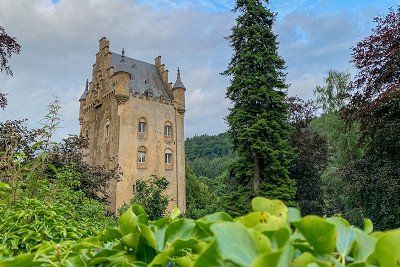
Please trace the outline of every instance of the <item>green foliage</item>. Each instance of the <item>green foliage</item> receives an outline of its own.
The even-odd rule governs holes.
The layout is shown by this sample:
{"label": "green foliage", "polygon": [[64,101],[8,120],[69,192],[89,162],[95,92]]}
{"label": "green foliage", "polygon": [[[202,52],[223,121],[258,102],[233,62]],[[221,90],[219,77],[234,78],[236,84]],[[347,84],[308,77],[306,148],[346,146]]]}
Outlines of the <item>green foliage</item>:
{"label": "green foliage", "polygon": [[189,138],[185,141],[186,162],[191,166],[198,177],[207,177],[211,180],[213,180],[227,170],[230,164],[234,162],[235,157],[233,151],[232,142],[228,133],[225,132],[214,136],[208,135],[202,135]]}
{"label": "green foliage", "polygon": [[347,197],[346,208],[346,216],[359,224],[363,217],[367,216],[374,220],[378,229],[388,229],[400,226],[399,220],[400,216],[400,156],[399,152],[400,148],[400,116],[399,112],[400,98],[400,90],[390,90],[375,100],[373,104],[368,108],[364,109],[365,115],[359,117],[361,128],[362,137],[360,142],[363,146],[365,151],[364,155],[347,166],[342,172],[342,176],[350,185],[343,190]]}
{"label": "green foliage", "polygon": [[190,218],[195,219],[199,218],[211,213],[215,212],[220,209],[220,200],[218,196],[211,192],[209,188],[201,179],[197,178],[192,168],[188,164],[186,167],[186,204],[187,206],[185,216]]}
{"label": "green foliage", "polygon": [[[105,226],[114,224],[114,218],[106,215],[106,204],[90,198],[82,189],[82,173],[77,170],[77,161],[72,161],[61,166],[53,165],[55,155],[54,144],[52,137],[60,122],[58,100],[48,105],[48,112],[43,121],[43,127],[38,130],[29,130],[23,125],[23,121],[10,121],[0,124],[0,165],[1,169],[0,194],[0,239],[2,243],[0,247],[0,254],[7,255],[36,251],[37,245],[44,242],[57,243],[68,240],[75,240],[96,234],[99,229]],[[57,153],[57,157],[64,157],[67,153]]]}
{"label": "green foliage", "polygon": [[141,207],[135,205],[127,209],[120,217],[118,227],[106,228],[97,236],[82,239],[74,242],[64,241],[57,244],[45,244],[38,246],[36,252],[11,257],[5,256],[0,259],[0,266],[202,266],[292,266],[296,267],[317,266],[397,266],[400,259],[399,241],[400,229],[372,233],[370,220],[364,230],[351,226],[345,219],[338,217],[325,218],[314,216],[301,217],[296,209],[285,207],[284,202],[257,197],[251,202],[252,212],[234,219],[224,212],[213,213],[196,220],[179,218],[179,212],[173,211],[170,216],[153,221],[149,220],[147,215]]}
{"label": "green foliage", "polygon": [[[169,196],[164,195],[164,191],[166,190],[170,183],[167,179],[163,177],[159,177],[152,175],[148,181],[142,181],[140,180],[136,181],[136,184],[133,189],[134,193],[130,203],[137,204],[143,206],[147,213],[150,219],[154,220],[163,216],[167,208],[169,201]],[[121,210],[123,211],[128,207],[125,207]]]}
{"label": "green foliage", "polygon": [[210,135],[203,134],[205,135],[195,136],[191,138],[187,138],[185,142],[185,147],[186,159],[190,161],[200,158],[208,158],[206,159],[220,158],[231,155],[233,154],[231,141],[230,137],[228,133],[222,133],[214,136]]}
{"label": "green foliage", "polygon": [[[242,189],[251,189],[253,196],[258,195],[281,199],[287,203],[292,204],[295,196],[295,184],[289,177],[289,167],[293,156],[293,152],[289,144],[289,132],[290,128],[287,121],[287,114],[288,108],[284,100],[287,86],[285,82],[285,63],[278,53],[277,36],[273,33],[272,28],[275,17],[273,13],[264,6],[262,1],[241,1],[237,0],[235,10],[240,12],[229,39],[234,52],[227,71],[223,74],[231,76],[231,83],[227,90],[227,97],[233,104],[227,119],[237,158],[231,169],[231,174],[241,186]],[[251,183],[251,187],[246,186]]]}
{"label": "green foliage", "polygon": [[4,205],[0,205],[0,240],[2,240],[2,249],[0,253],[4,256],[26,252],[34,251],[37,245],[49,241],[57,243],[66,240],[75,240],[96,234],[96,227],[90,223],[91,218],[87,217],[80,217],[71,206],[66,205],[68,202],[62,204],[56,203],[42,202],[36,199],[24,199],[12,206]]}
{"label": "green foliage", "polygon": [[305,102],[297,98],[287,98],[290,109],[290,122],[292,129],[290,136],[291,146],[295,149],[296,157],[292,162],[290,169],[290,177],[295,180],[297,188],[296,196],[296,200],[303,214],[316,214],[320,215],[324,213],[323,186],[321,175],[327,166],[328,148],[328,144],[325,138],[310,127],[311,122],[315,119],[315,108],[312,102]]}
{"label": "green foliage", "polygon": [[69,167],[65,167],[59,170],[55,169],[56,173],[54,180],[45,180],[36,186],[37,194],[37,198],[29,198],[25,191],[20,190],[19,197],[15,201],[10,198],[11,188],[7,183],[0,183],[0,240],[2,240],[3,250],[10,254],[17,254],[36,250],[36,245],[47,241],[57,243],[66,240],[75,240],[85,237],[92,236],[105,226],[114,224],[114,219],[106,215],[106,207],[104,204],[86,197],[83,192],[70,189],[79,184],[79,180],[75,178],[76,174]]}
{"label": "green foliage", "polygon": [[229,156],[220,157],[214,158],[197,158],[192,161],[188,162],[193,169],[197,176],[202,177],[206,177],[212,180],[219,176],[228,169],[230,165],[234,162],[235,157],[231,155]]}
{"label": "green foliage", "polygon": [[347,72],[342,72],[330,70],[327,77],[324,80],[326,86],[317,86],[314,91],[314,95],[316,98],[316,102],[321,108],[323,113],[331,113],[336,112],[343,108],[349,101],[351,95],[350,78],[350,74]]}
{"label": "green foliage", "polygon": [[345,122],[338,113],[331,113],[322,115],[311,122],[311,129],[326,139],[329,149],[327,152],[328,161],[325,169],[322,169],[321,178],[324,185],[324,212],[330,215],[335,214],[343,214],[348,200],[343,189],[349,186],[347,179],[341,175],[342,170],[349,164],[363,155],[363,148],[359,146],[360,131],[359,124],[355,123],[350,125]]}

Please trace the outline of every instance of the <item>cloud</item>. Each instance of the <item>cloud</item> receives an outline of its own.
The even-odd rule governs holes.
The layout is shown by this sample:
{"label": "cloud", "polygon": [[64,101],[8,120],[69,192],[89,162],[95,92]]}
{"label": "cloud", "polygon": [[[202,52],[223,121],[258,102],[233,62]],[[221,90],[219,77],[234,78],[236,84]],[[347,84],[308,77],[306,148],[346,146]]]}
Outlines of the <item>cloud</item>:
{"label": "cloud", "polygon": [[[17,118],[28,118],[31,126],[35,126],[40,119],[46,112],[45,107],[55,94],[59,97],[63,108],[63,122],[59,137],[65,136],[69,133],[78,133],[78,100],[87,77],[91,76],[91,69],[98,47],[98,41],[104,34],[111,42],[111,50],[118,52],[124,47],[128,56],[152,63],[155,56],[161,54],[166,65],[170,70],[170,79],[174,80],[177,66],[181,67],[184,82],[188,89],[188,101],[192,106],[188,108],[186,130],[188,136],[204,132],[217,133],[225,130],[224,118],[228,106],[223,105],[226,82],[218,73],[222,71],[229,57],[227,44],[222,37],[228,34],[234,18],[230,13],[220,13],[190,10],[179,8],[166,11],[154,9],[146,5],[126,0],[92,0],[88,1],[74,0],[62,0],[55,4],[48,0],[27,1],[23,3],[19,1],[0,0],[0,24],[4,26],[9,33],[17,37],[23,48],[21,55],[13,57],[11,64],[14,71],[14,77],[1,76],[0,88],[9,92],[9,105],[6,110],[0,113],[0,119]],[[204,96],[203,102],[192,98],[198,96],[195,92],[201,92]],[[196,117],[192,115],[194,110],[198,111]],[[207,106],[215,104],[214,109]],[[201,108],[208,111],[202,113]]]}
{"label": "cloud", "polygon": [[[205,133],[213,134],[227,130],[224,118],[228,111],[228,102],[225,98],[225,92],[229,79],[219,74],[226,68],[231,56],[231,50],[227,41],[222,38],[228,35],[237,15],[229,13],[233,0],[184,1],[180,0],[167,1],[163,0],[148,1],[140,0],[60,0],[55,4],[50,0],[34,0],[18,1],[0,0],[0,25],[4,26],[8,33],[17,37],[22,46],[22,53],[11,60],[14,77],[7,77],[0,73],[0,89],[9,93],[9,105],[5,111],[0,111],[0,120],[23,118],[28,118],[32,127],[36,126],[41,117],[46,113],[45,106],[57,95],[60,99],[63,109],[63,124],[57,138],[65,137],[70,133],[78,133],[78,100],[84,88],[85,80],[90,77],[98,46],[98,40],[105,35],[111,42],[111,50],[118,52],[124,47],[128,56],[150,62],[159,54],[163,56],[163,61],[170,70],[170,79],[174,80],[176,67],[181,66],[183,81],[187,88],[187,110],[185,131],[187,136]],[[287,62],[288,82],[292,85],[288,93],[310,99],[314,87],[322,82],[323,77],[329,69],[349,70],[350,48],[363,36],[368,33],[375,8],[364,13],[362,8],[355,11],[326,10],[322,13],[318,11],[322,5],[319,0],[308,7],[309,0],[300,0],[294,7],[275,3],[276,11],[280,12],[275,29],[280,43],[280,52]]]}

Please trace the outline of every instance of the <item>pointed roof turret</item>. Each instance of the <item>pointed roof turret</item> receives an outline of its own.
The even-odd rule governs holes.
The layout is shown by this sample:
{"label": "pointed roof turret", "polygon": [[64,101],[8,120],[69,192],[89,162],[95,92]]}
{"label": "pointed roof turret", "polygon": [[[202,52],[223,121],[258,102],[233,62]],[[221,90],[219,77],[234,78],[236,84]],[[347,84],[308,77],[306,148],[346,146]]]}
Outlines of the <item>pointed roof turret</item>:
{"label": "pointed roof turret", "polygon": [[125,53],[124,48],[122,48],[121,59],[120,61],[123,62],[125,61]]}
{"label": "pointed roof turret", "polygon": [[173,84],[173,89],[177,88],[181,88],[186,89],[181,80],[180,70],[178,66],[177,75],[177,79],[174,85]]}
{"label": "pointed roof turret", "polygon": [[85,100],[87,95],[89,91],[89,82],[87,78],[86,83],[85,90],[81,96],[79,100],[80,101]]}

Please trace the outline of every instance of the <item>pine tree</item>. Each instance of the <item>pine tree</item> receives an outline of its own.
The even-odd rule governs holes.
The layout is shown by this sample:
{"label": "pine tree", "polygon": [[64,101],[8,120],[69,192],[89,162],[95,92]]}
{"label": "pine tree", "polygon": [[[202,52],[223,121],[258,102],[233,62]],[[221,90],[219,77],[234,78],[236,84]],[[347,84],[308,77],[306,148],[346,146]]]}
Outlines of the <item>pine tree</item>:
{"label": "pine tree", "polygon": [[279,56],[277,51],[278,47],[277,38],[272,29],[275,18],[275,14],[265,7],[262,0],[237,0],[234,12],[241,12],[236,21],[236,25],[232,29],[232,33],[228,38],[234,51],[227,70],[223,74],[231,77],[231,84],[227,90],[227,98],[233,102],[227,119],[238,159],[231,167],[231,177],[235,178],[234,182],[242,186],[247,186],[252,195],[259,195],[281,199],[291,206],[295,195],[295,183],[289,177],[289,166],[294,154],[289,144],[288,108],[284,101],[288,85],[284,82],[286,77],[284,60]]}

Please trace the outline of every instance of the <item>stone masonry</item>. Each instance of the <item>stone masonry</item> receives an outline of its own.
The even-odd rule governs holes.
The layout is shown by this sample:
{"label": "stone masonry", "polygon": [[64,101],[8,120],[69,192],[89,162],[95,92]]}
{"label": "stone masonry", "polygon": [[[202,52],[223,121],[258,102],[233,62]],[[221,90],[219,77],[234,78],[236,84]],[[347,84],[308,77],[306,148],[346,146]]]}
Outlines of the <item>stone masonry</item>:
{"label": "stone masonry", "polygon": [[176,82],[173,86],[168,79],[168,73],[161,61],[161,57],[156,57],[154,65],[134,59],[125,56],[124,49],[120,55],[109,50],[110,43],[104,36],[99,42],[99,50],[96,56],[96,62],[93,66],[92,81],[87,81],[85,91],[79,100],[80,106],[79,121],[82,135],[88,138],[89,144],[86,160],[93,165],[100,165],[109,168],[119,168],[122,174],[120,181],[113,181],[109,187],[111,209],[114,213],[124,203],[128,203],[132,196],[135,182],[139,180],[147,180],[153,175],[166,178],[171,183],[165,193],[172,199],[167,208],[178,206],[184,213],[186,206],[184,137],[185,87],[181,81],[179,68]]}

